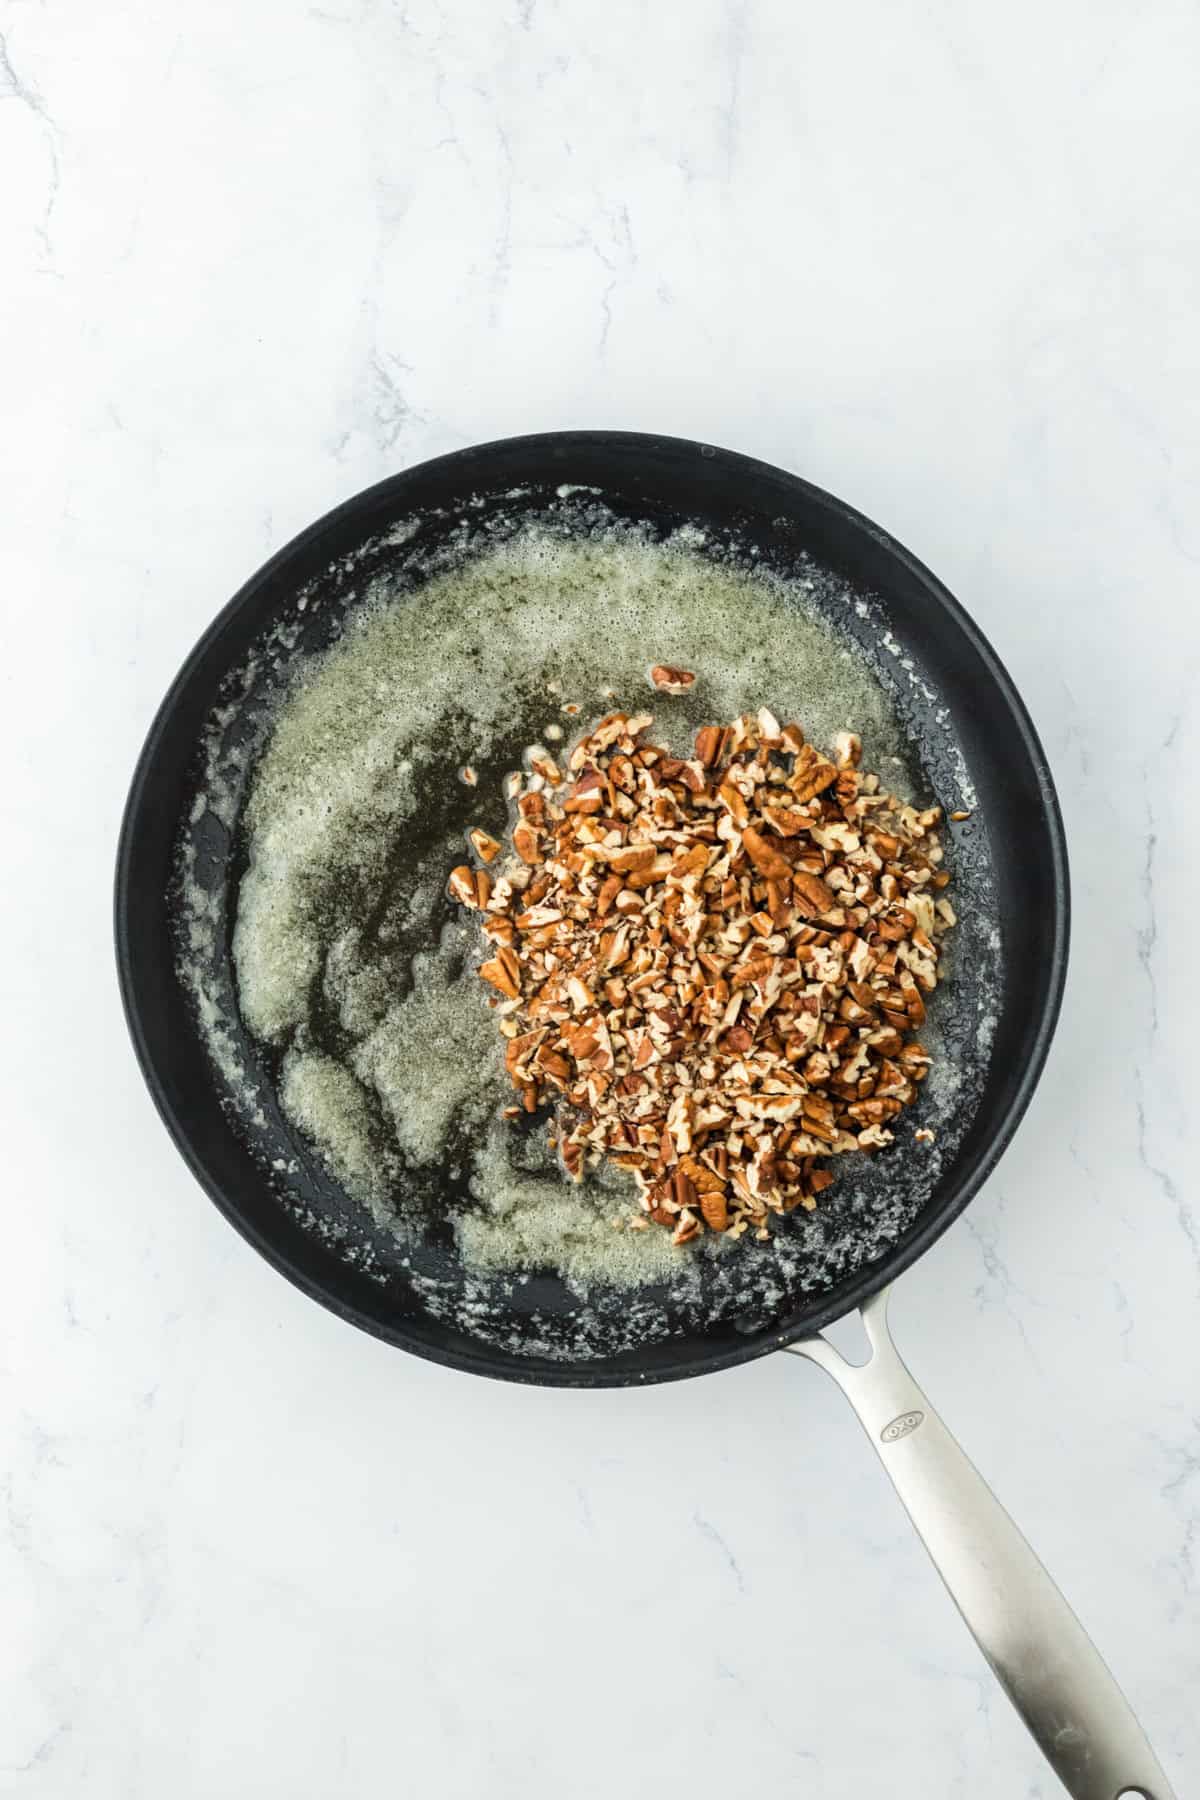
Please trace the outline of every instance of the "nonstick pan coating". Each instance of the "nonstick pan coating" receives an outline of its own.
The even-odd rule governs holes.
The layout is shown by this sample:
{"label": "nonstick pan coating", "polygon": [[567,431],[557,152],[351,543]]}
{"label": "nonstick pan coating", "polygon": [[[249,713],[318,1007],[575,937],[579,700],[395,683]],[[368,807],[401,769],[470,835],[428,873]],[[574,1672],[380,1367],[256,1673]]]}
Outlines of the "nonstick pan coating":
{"label": "nonstick pan coating", "polygon": [[[618,1385],[679,1378],[733,1365],[815,1331],[881,1288],[920,1254],[969,1202],[1011,1137],[1043,1066],[1064,982],[1069,909],[1066,859],[1057,801],[1040,745],[1006,672],[963,610],[927,570],[869,520],[793,475],[712,446],[635,434],[579,431],[507,440],[443,457],[385,481],[341,506],[281,550],[229,603],[188,659],[153,724],[133,781],[119,848],[116,895],[117,962],[130,1030],[151,1093],[185,1160],[222,1211],[277,1269],[344,1318],[404,1348],[475,1373],[557,1385]],[[925,787],[952,808],[971,792],[972,820],[953,831],[954,900],[960,915],[952,979],[936,997],[946,1054],[970,1074],[953,1131],[928,1180],[913,1173],[919,1152],[908,1141],[872,1159],[867,1202],[851,1200],[852,1184],[836,1183],[812,1222],[812,1263],[802,1278],[759,1284],[754,1304],[730,1306],[732,1257],[711,1280],[705,1264],[686,1304],[663,1292],[601,1295],[598,1313],[549,1274],[482,1287],[459,1267],[448,1238],[411,1249],[372,1222],[341,1191],[271,1102],[270,1071],[244,1032],[237,1048],[263,1080],[257,1124],[231,1109],[175,969],[178,948],[175,873],[180,832],[187,832],[219,921],[216,977],[230,982],[228,932],[244,850],[236,817],[194,816],[205,733],[248,778],[279,689],[278,663],[326,647],[371,581],[455,528],[552,509],[562,488],[595,490],[612,514],[656,534],[695,522],[779,572],[828,571],[843,614],[835,623],[874,655],[885,640],[895,667],[883,670]],[[273,658],[253,657],[269,636]]]}

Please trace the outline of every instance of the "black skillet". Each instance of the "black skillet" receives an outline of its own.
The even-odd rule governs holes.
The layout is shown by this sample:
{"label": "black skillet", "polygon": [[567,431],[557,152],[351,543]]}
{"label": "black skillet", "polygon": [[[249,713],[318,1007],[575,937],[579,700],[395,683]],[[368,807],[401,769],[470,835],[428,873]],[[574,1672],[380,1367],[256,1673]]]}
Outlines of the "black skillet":
{"label": "black skillet", "polygon": [[[1056,1020],[1065,976],[1069,906],[1065,842],[1051,777],[1025,708],[993,651],[956,601],[917,560],[861,514],[789,473],[708,445],[630,433],[573,432],[505,440],[433,460],[358,494],[297,537],[246,584],[203,635],[162,704],[136,769],[119,844],[115,913],[119,979],[135,1050],[154,1099],[185,1160],[224,1214],[278,1270],[333,1311],[402,1348],[473,1373],[558,1386],[629,1385],[706,1373],[784,1348],[823,1364],[848,1394],[969,1627],[1063,1783],[1080,1800],[1112,1800],[1126,1792],[1164,1800],[1171,1791],[1125,1700],[1057,1589],[921,1393],[892,1346],[885,1320],[887,1285],[934,1241],[971,1199],[1011,1138],[1039,1076]],[[257,1120],[229,1105],[176,974],[175,860],[184,835],[219,924],[210,980],[235,1006],[228,939],[242,852],[236,819],[194,807],[205,755],[242,789],[290,662],[327,646],[371,582],[394,577],[398,605],[420,577],[405,575],[455,532],[555,510],[562,487],[595,491],[612,515],[664,535],[689,521],[787,575],[815,566],[836,579],[821,586],[834,626],[877,660],[884,632],[894,660],[877,671],[888,684],[926,784],[952,807],[973,787],[973,815],[953,843],[955,901],[966,922],[990,917],[999,928],[975,947],[989,967],[990,1054],[977,1028],[985,1002],[973,959],[960,955],[945,1022],[948,1047],[974,1075],[937,1177],[914,1187],[911,1165],[875,1157],[875,1177],[918,1200],[865,1215],[832,1191],[811,1231],[820,1281],[795,1279],[770,1306],[730,1306],[728,1274],[687,1303],[664,1291],[640,1309],[641,1339],[631,1346],[623,1297],[600,1295],[585,1334],[580,1299],[548,1274],[498,1287],[469,1317],[460,1307],[466,1280],[447,1243],[434,1238],[411,1255],[351,1204],[280,1115],[261,1053],[235,1025],[236,1051],[259,1090]],[[848,1365],[819,1334],[823,1325],[860,1307],[873,1349],[865,1366]]]}

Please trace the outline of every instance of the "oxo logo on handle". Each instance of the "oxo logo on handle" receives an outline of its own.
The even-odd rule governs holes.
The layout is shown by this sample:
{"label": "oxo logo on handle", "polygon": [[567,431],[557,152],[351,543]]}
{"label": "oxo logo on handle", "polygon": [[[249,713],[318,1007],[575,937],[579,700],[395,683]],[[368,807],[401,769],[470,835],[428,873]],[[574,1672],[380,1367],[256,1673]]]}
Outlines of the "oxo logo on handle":
{"label": "oxo logo on handle", "polygon": [[894,1443],[909,1435],[920,1426],[924,1418],[924,1413],[918,1409],[901,1414],[888,1423],[879,1434],[884,1443]]}

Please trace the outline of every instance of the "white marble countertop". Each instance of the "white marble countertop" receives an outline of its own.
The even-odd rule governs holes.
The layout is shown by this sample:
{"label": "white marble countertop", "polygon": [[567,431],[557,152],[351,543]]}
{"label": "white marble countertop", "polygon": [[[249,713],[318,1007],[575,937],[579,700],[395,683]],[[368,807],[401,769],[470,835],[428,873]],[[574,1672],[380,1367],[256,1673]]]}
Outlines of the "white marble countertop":
{"label": "white marble countertop", "polygon": [[822,7],[738,0],[682,8],[576,0],[334,0],[144,6],[0,0],[0,468],[4,804],[4,1254],[0,1262],[0,1792],[88,1800],[426,1793],[439,1799],[764,1794],[1010,1800],[1059,1792],[961,1626],[832,1382],[789,1358],[662,1390],[581,1394],[510,1389],[431,1368],[352,1331],[292,1291],[233,1234],[188,1177],[152,1110],[124,1038],[108,941],[110,874],[123,792],[149,718],[185,651],[242,577],[316,514],[393,469],[469,441],[567,424],[653,429],[729,444],[793,468],[876,516],[942,575],[985,628],[1028,699],[1062,788],[1077,912],[1071,977],[1057,1042],[1032,1111],[985,1193],[898,1288],[892,1315],[909,1358],[1096,1635],[1180,1788],[1200,1769],[1200,1483],[1195,930],[1200,421],[1195,366],[1198,13],[1166,2]]}

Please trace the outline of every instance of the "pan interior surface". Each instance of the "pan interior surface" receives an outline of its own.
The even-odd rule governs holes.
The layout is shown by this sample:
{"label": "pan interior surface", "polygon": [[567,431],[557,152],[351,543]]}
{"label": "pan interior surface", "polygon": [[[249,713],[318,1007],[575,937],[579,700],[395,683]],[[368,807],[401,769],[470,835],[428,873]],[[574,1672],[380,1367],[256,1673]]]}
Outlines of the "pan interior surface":
{"label": "pan interior surface", "polygon": [[[164,704],[138,767],[122,837],[117,894],[118,953],[130,1027],[156,1101],[194,1171],[234,1223],[291,1279],[353,1321],[408,1348],[479,1372],[560,1384],[668,1379],[745,1359],[834,1317],[913,1259],[971,1197],[1015,1125],[1044,1057],[1062,982],[1066,923],[1065,865],[1053,792],[1036,741],[1009,682],[975,629],[929,574],[867,521],[793,477],[722,451],[666,439],[583,433],[509,441],[426,464],[361,495],[298,538],[245,587],[199,645]],[[971,816],[947,832],[956,914],[946,978],[931,1007],[935,1068],[920,1106],[893,1148],[843,1171],[816,1213],[782,1220],[772,1242],[677,1255],[671,1273],[634,1287],[464,1262],[447,1218],[479,1207],[467,1121],[448,1116],[440,1158],[401,1176],[414,1201],[402,1225],[333,1172],[279,1102],[284,1064],[243,1023],[232,951],[247,854],[246,804],[283,700],[331,648],[349,642],[368,614],[409,618],[448,571],[481,567],[534,534],[550,546],[622,542],[700,556],[792,597],[870,672],[886,699],[915,794]],[[416,868],[439,869],[469,823],[503,828],[500,778],[547,721],[546,696],[530,696],[478,756],[469,739],[470,709],[445,705],[421,751],[422,797],[389,868],[400,889]],[[437,886],[400,937],[421,968],[452,938],[452,911]],[[787,677],[766,656],[738,709],[774,703]],[[912,1125],[937,1124],[932,1148],[912,1143]],[[619,702],[663,713],[648,688]],[[476,790],[456,778],[466,759],[479,763]],[[582,692],[583,723],[606,703]],[[447,634],[470,648],[470,619]],[[671,649],[647,642],[645,666]]]}

